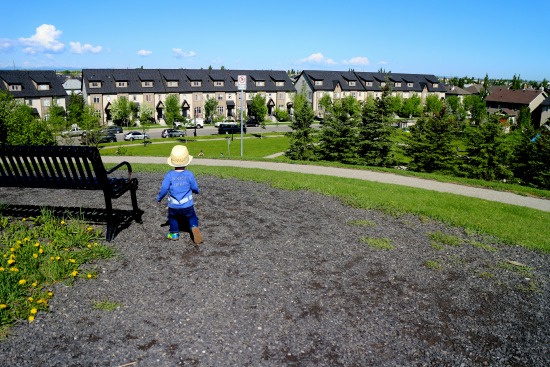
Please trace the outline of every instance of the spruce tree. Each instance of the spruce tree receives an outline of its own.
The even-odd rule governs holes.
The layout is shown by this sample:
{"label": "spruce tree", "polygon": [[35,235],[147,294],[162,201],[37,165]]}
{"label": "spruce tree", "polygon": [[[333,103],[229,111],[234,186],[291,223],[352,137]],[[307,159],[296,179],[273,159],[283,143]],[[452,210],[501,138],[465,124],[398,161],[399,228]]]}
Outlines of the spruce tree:
{"label": "spruce tree", "polygon": [[314,160],[315,158],[313,129],[311,126],[314,121],[314,112],[304,93],[296,94],[293,102],[294,116],[292,123],[288,126],[294,130],[289,133],[289,148],[285,154],[288,158],[295,160]]}
{"label": "spruce tree", "polygon": [[351,96],[336,100],[325,113],[325,122],[320,134],[320,141],[317,152],[319,159],[330,161],[336,161],[349,164],[357,164],[357,127],[360,122],[361,116],[361,107],[358,101]]}
{"label": "spruce tree", "polygon": [[359,160],[359,163],[374,166],[390,166],[395,165],[396,161],[392,154],[392,149],[393,143],[391,138],[394,132],[395,128],[390,125],[393,111],[391,93],[390,88],[386,86],[380,99],[376,100],[369,98],[363,105],[361,122],[358,133],[358,144],[357,148]]}

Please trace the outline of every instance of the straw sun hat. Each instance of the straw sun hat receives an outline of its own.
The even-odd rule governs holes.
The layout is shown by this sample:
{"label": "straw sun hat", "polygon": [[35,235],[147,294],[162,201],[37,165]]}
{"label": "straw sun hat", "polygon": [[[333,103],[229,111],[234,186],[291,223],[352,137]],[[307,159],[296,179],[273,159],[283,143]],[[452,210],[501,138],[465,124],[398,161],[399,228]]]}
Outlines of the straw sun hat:
{"label": "straw sun hat", "polygon": [[167,162],[169,166],[176,167],[184,167],[188,165],[192,161],[193,157],[189,153],[187,147],[182,145],[177,145],[172,148],[170,157],[168,157]]}

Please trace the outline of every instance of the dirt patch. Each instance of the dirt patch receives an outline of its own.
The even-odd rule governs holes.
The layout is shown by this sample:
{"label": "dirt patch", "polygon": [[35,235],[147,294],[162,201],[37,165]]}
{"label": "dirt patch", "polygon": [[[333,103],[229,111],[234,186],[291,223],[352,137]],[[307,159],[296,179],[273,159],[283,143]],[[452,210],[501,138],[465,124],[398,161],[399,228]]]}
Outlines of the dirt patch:
{"label": "dirt patch", "polygon": [[[165,208],[154,203],[163,174],[136,173],[140,184],[138,196],[143,213],[144,224],[132,224],[120,232],[112,243],[119,255],[114,259],[89,265],[99,272],[98,280],[77,282],[73,287],[56,286],[50,314],[39,314],[35,322],[16,326],[9,340],[0,343],[1,364],[24,366],[73,366],[92,365],[115,366],[135,362],[135,366],[215,365],[250,366],[362,366],[429,365],[452,366],[546,366],[550,356],[549,256],[508,245],[415,216],[392,217],[381,212],[349,208],[334,199],[303,191],[284,191],[262,184],[203,176],[197,178],[202,192],[195,200],[205,243],[197,249],[186,234],[181,241],[165,241]],[[103,207],[102,193],[0,189],[0,202],[39,205]],[[93,309],[94,303],[107,300],[123,305],[113,312]],[[130,198],[125,196],[115,201],[115,208],[130,210]],[[510,260],[526,265],[528,272],[516,270]],[[438,238],[454,238],[452,244],[436,243]],[[392,245],[379,248],[368,244],[378,241]]]}

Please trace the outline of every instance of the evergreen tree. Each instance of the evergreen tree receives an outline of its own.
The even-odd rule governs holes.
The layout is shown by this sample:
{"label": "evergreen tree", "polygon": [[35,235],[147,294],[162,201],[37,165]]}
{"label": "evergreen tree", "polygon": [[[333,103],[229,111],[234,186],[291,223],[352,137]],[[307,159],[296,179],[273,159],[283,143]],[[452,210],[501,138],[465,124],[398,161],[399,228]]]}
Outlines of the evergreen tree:
{"label": "evergreen tree", "polygon": [[432,116],[419,119],[414,126],[410,127],[410,134],[407,140],[407,144],[404,150],[406,155],[410,158],[409,169],[419,172],[434,172],[446,174],[454,174],[457,161],[457,154],[453,144],[454,131],[453,124],[449,123],[448,116],[443,117],[439,116]]}
{"label": "evergreen tree", "polygon": [[462,167],[467,176],[473,178],[478,178],[490,181],[508,179],[512,178],[511,170],[507,166],[510,154],[507,144],[505,144],[505,134],[498,115],[489,115],[491,116],[478,126],[470,126],[466,131],[467,153],[468,157],[464,162]]}
{"label": "evergreen tree", "polygon": [[533,144],[532,153],[528,163],[529,170],[531,174],[527,179],[526,182],[540,189],[550,190],[550,165],[547,163],[550,162],[550,130],[545,126],[543,126],[538,134],[532,139],[530,143]]}
{"label": "evergreen tree", "polygon": [[483,101],[484,100],[485,100],[490,93],[490,85],[489,81],[488,74],[486,74],[483,82],[483,86],[481,92],[480,90],[480,95]]}
{"label": "evergreen tree", "polygon": [[377,100],[370,98],[364,103],[362,111],[361,122],[358,131],[358,144],[357,148],[359,160],[357,161],[362,164],[374,166],[391,166],[395,164],[395,160],[391,155],[393,143],[391,138],[395,129],[391,126],[392,106],[393,100],[389,87],[385,87],[382,94],[381,98]]}
{"label": "evergreen tree", "polygon": [[320,133],[320,141],[317,153],[318,157],[323,160],[334,161],[351,164],[357,163],[357,126],[359,125],[361,117],[361,107],[358,101],[351,96],[336,100],[330,107],[325,116],[325,121]]}
{"label": "evergreen tree", "polygon": [[72,93],[70,94],[67,109],[67,121],[69,126],[75,124],[80,126],[79,123],[81,119],[81,116],[84,110],[84,106],[86,105],[83,95]]}
{"label": "evergreen tree", "polygon": [[166,97],[165,102],[165,121],[168,126],[172,126],[177,121],[183,121],[183,118],[181,114],[181,109],[179,99],[179,95],[175,94],[171,94]]}
{"label": "evergreen tree", "polygon": [[294,118],[292,122],[289,126],[293,131],[289,133],[289,148],[285,154],[288,158],[295,160],[314,160],[315,158],[314,140],[313,135],[314,131],[311,126],[314,121],[314,112],[304,93],[296,94],[293,101],[294,114]]}

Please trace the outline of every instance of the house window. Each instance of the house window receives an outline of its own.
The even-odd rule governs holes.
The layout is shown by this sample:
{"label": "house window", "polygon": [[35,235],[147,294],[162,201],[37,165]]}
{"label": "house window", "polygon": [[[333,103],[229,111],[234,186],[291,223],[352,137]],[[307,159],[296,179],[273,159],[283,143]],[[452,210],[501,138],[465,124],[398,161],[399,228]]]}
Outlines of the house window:
{"label": "house window", "polygon": [[385,87],[386,83],[384,82],[382,82],[380,83],[381,87]]}
{"label": "house window", "polygon": [[321,80],[316,80],[314,83],[314,85],[318,86],[322,86],[323,85],[323,81]]}
{"label": "house window", "polygon": [[223,94],[219,94],[218,93],[217,98],[218,101],[222,101],[223,99]]}
{"label": "house window", "polygon": [[349,86],[356,86],[356,82],[354,81],[349,81]]}
{"label": "house window", "polygon": [[285,86],[284,85],[284,81],[277,81],[276,84],[276,86],[281,87]]}
{"label": "house window", "polygon": [[167,84],[168,87],[178,87],[179,84],[178,81],[168,81]]}
{"label": "house window", "polygon": [[434,83],[433,86],[434,88],[438,88],[438,83]]}
{"label": "house window", "polygon": [[100,102],[100,97],[93,97],[93,103],[95,104],[99,104]]}
{"label": "house window", "polygon": [[91,82],[90,84],[90,88],[101,88],[101,82]]}
{"label": "house window", "polygon": [[191,85],[194,87],[200,87],[201,85],[201,81],[192,81]]}
{"label": "house window", "polygon": [[117,82],[117,87],[127,87],[127,82]]}
{"label": "house window", "polygon": [[195,107],[194,110],[194,116],[200,116],[202,114],[202,110],[201,107]]}
{"label": "house window", "polygon": [[38,90],[49,90],[50,88],[49,84],[39,84],[38,86]]}
{"label": "house window", "polygon": [[145,95],[145,101],[148,102],[152,102],[152,95]]}
{"label": "house window", "polygon": [[215,81],[214,84],[215,86],[220,87],[224,86],[224,82],[222,81]]}
{"label": "house window", "polygon": [[194,94],[194,100],[196,101],[200,101],[201,99],[201,94]]}
{"label": "house window", "polygon": [[372,87],[372,82],[369,81],[365,83],[366,86],[371,87]]}
{"label": "house window", "polygon": [[408,82],[410,83],[407,83],[407,87],[411,87],[412,88],[413,87],[413,83],[412,82]]}
{"label": "house window", "polygon": [[401,87],[401,82],[395,82],[395,87]]}
{"label": "house window", "polygon": [[278,99],[282,100],[285,99],[285,93],[279,93],[278,95]]}
{"label": "house window", "polygon": [[12,91],[21,91],[21,85],[17,84],[11,84],[13,85],[9,85],[9,90]]}
{"label": "house window", "polygon": [[146,81],[142,82],[142,87],[153,87],[153,82],[151,81]]}
{"label": "house window", "polygon": [[351,92],[352,97],[355,98],[356,98],[356,92]]}
{"label": "house window", "polygon": [[256,81],[256,86],[265,86],[265,82],[263,81]]}
{"label": "house window", "polygon": [[218,106],[217,111],[219,115],[223,116],[224,112],[224,110],[223,106]]}

